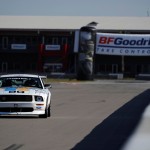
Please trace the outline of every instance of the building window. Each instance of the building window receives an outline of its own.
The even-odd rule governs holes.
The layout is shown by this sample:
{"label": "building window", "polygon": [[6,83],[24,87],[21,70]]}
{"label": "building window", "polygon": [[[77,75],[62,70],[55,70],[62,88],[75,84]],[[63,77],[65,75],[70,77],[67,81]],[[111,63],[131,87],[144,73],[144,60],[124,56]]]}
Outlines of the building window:
{"label": "building window", "polygon": [[66,37],[62,37],[62,45],[67,44],[68,43],[68,39]]}
{"label": "building window", "polygon": [[46,37],[44,38],[43,36],[43,44],[45,41],[45,44],[52,44],[52,40],[51,37]]}
{"label": "building window", "polygon": [[8,47],[8,37],[3,37],[2,40],[2,47],[3,49],[7,49]]}
{"label": "building window", "polygon": [[53,38],[52,39],[52,44],[54,45],[58,45],[58,39],[59,38],[55,37]]}
{"label": "building window", "polygon": [[17,36],[13,38],[13,44],[21,44],[22,42],[22,37]]}

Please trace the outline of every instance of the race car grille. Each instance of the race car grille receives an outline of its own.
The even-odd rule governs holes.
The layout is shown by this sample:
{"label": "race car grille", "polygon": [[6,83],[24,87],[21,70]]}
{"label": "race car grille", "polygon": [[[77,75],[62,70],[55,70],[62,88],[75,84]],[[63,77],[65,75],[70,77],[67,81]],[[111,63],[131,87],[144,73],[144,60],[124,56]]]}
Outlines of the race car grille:
{"label": "race car grille", "polygon": [[33,108],[29,107],[19,108],[21,107],[15,108],[11,107],[13,108],[9,107],[2,107],[4,108],[0,108],[0,112],[32,112],[33,110]]}
{"label": "race car grille", "polygon": [[31,102],[32,100],[32,96],[30,95],[0,95],[0,102]]}

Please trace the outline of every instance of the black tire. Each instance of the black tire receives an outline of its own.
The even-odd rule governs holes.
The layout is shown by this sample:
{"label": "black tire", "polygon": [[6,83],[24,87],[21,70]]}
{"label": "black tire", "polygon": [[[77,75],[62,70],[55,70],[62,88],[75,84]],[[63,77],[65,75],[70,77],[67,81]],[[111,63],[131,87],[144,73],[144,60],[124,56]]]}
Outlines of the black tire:
{"label": "black tire", "polygon": [[48,116],[48,109],[46,107],[45,112],[45,114],[39,115],[39,118],[47,118]]}
{"label": "black tire", "polygon": [[51,108],[49,104],[48,111],[48,117],[52,116],[51,115]]}

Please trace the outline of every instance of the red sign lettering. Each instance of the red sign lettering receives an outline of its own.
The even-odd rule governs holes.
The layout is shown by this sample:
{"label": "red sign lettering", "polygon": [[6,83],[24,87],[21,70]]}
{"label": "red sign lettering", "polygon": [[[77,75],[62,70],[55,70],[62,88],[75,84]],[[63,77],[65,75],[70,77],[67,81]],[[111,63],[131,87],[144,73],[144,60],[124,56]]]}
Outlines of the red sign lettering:
{"label": "red sign lettering", "polygon": [[108,44],[113,42],[114,40],[114,38],[112,37],[100,37],[99,43],[102,44]]}

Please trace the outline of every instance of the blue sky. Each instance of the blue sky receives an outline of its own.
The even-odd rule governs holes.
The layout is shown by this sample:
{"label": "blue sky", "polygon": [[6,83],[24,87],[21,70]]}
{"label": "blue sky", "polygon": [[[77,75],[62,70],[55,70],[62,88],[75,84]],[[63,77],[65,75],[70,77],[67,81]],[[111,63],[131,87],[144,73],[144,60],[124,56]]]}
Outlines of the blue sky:
{"label": "blue sky", "polygon": [[33,15],[40,16],[145,16],[150,15],[150,0],[0,0],[0,15],[23,15],[30,16],[28,15],[35,16]]}

